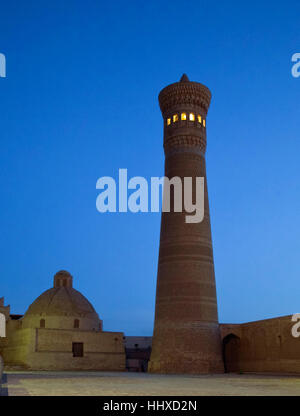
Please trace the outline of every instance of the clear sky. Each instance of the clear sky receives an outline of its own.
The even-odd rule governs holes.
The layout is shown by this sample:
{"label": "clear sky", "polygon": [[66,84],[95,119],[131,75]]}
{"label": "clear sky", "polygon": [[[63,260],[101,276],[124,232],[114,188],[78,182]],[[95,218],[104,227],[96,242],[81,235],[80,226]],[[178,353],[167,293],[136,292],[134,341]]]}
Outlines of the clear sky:
{"label": "clear sky", "polygon": [[213,97],[207,120],[208,147],[207,152],[207,168],[220,322],[237,323],[299,312],[300,202],[299,180],[300,156],[300,79],[291,77],[291,55],[300,51],[300,1],[149,1],[113,1],[87,0],[19,1],[1,1],[0,12],[0,50],[7,58],[7,78],[0,78],[0,230],[0,293],[11,306],[11,313],[24,313],[31,302],[43,291],[52,286],[54,272],[64,268],[74,275],[74,286],[92,302],[104,323],[104,329],[125,331],[126,335],[152,335],[160,225],[160,214],[100,214],[96,209],[96,180],[103,175],[117,177],[119,168],[127,168],[129,176],[163,176],[162,120],[157,99],[159,91],[166,85],[178,81],[184,71],[191,80],[202,82],[211,89]]}

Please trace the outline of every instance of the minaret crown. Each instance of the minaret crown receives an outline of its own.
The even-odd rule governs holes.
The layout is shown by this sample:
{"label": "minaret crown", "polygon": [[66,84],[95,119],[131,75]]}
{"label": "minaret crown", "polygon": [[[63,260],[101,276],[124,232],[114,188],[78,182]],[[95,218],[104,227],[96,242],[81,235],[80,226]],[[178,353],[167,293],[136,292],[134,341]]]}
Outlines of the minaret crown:
{"label": "minaret crown", "polygon": [[180,81],[181,82],[190,82],[190,81],[187,75],[184,73],[181,78]]}
{"label": "minaret crown", "polygon": [[173,83],[162,89],[159,95],[159,104],[164,118],[171,113],[182,110],[184,111],[189,110],[193,112],[201,114],[202,116],[206,116],[211,100],[211,92],[206,86],[200,83],[189,80],[186,74],[183,74],[179,82]]}

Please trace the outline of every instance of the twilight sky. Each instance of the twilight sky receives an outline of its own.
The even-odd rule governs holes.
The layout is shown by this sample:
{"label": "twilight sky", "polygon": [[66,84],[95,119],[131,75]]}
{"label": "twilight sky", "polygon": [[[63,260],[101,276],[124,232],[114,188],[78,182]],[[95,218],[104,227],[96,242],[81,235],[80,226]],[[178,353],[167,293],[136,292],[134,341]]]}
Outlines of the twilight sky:
{"label": "twilight sky", "polygon": [[237,323],[300,312],[299,290],[300,232],[300,79],[291,76],[291,56],[300,50],[300,1],[176,1],[130,1],[70,0],[45,2],[12,0],[0,3],[0,50],[7,58],[7,78],[0,78],[0,230],[0,294],[11,307],[11,313],[24,313],[31,302],[43,291],[51,287],[54,273],[64,268],[74,275],[74,286],[90,300],[104,322],[104,329],[125,331],[126,335],[152,335],[160,225],[160,213],[133,213],[101,214],[96,210],[96,180],[102,176],[117,177],[119,168],[128,168],[128,176],[163,176],[162,120],[157,100],[158,93],[165,85],[178,81],[184,71],[191,80],[202,82],[211,89],[213,97],[207,120],[207,168],[220,322]]}

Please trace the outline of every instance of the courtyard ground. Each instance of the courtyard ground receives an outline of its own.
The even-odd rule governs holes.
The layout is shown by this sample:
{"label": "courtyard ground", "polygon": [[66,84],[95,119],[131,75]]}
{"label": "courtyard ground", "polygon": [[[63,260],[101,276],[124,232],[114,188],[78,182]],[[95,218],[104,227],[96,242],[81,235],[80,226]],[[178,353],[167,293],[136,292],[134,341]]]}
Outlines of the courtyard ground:
{"label": "courtyard ground", "polygon": [[199,396],[212,395],[220,396],[237,395],[243,396],[250,395],[300,395],[300,376],[240,374],[202,375],[197,376],[191,375],[159,375],[143,373],[89,372],[52,372],[8,372],[4,373],[0,390],[0,395],[17,396],[85,396],[134,395],[138,396],[143,395],[195,395]]}

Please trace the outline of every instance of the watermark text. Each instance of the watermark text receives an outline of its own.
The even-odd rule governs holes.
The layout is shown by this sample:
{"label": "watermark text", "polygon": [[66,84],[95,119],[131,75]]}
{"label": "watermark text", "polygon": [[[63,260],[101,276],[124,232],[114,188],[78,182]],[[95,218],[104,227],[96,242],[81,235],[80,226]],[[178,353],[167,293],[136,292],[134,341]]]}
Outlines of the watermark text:
{"label": "watermark text", "polygon": [[[202,222],[204,215],[204,177],[187,177],[181,178],[176,176],[171,178],[165,177],[151,177],[150,183],[143,177],[138,176],[130,178],[128,182],[127,169],[119,169],[118,186],[115,179],[109,176],[101,177],[97,180],[96,186],[101,192],[98,196],[96,202],[96,208],[101,213],[112,212],[130,212],[134,213],[141,212],[159,212],[160,208],[161,194],[162,196],[162,212],[185,212],[185,223],[197,223]],[[128,191],[132,191],[128,196]]]}
{"label": "watermark text", "polygon": [[300,77],[300,53],[294,53],[291,60],[295,63],[294,64],[292,67],[291,72],[293,77],[296,78]]}
{"label": "watermark text", "polygon": [[1,78],[5,78],[6,76],[6,58],[4,54],[2,53],[0,53],[0,76]]}
{"label": "watermark text", "polygon": [[6,337],[6,318],[4,314],[0,313],[0,338],[2,337]]}

